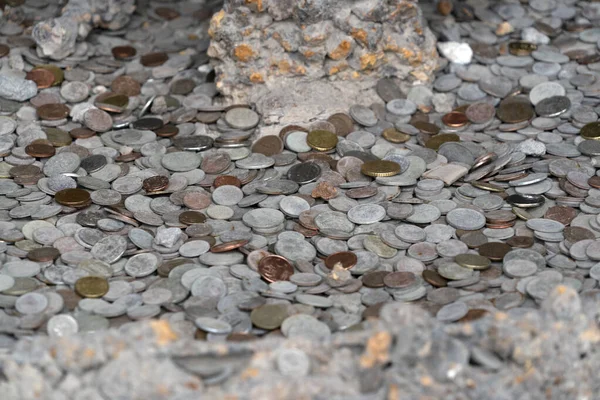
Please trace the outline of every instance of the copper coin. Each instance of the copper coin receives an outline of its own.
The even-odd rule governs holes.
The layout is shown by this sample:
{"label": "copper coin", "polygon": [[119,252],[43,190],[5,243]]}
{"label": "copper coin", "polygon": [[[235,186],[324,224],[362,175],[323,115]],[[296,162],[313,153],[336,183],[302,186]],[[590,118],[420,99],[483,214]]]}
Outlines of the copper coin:
{"label": "copper coin", "polygon": [[79,128],[75,128],[68,132],[73,138],[78,139],[83,139],[92,137],[96,135],[96,132],[93,131],[87,128],[81,127]]}
{"label": "copper coin", "polygon": [[352,118],[348,115],[344,113],[337,113],[330,116],[327,120],[329,122],[335,127],[335,133],[339,136],[345,137],[350,133],[354,131],[354,124]]}
{"label": "copper coin", "polygon": [[53,73],[45,69],[36,69],[28,72],[25,79],[29,80],[34,81],[39,89],[43,89],[51,87],[55,79],[55,77]]}
{"label": "copper coin", "polygon": [[506,254],[512,250],[511,246],[507,245],[506,243],[496,242],[488,242],[478,247],[479,255],[486,257],[493,261],[499,261],[503,259]]}
{"label": "copper coin", "polygon": [[385,302],[381,302],[370,306],[365,309],[362,314],[363,319],[375,318],[379,318],[381,308],[387,303]]}
{"label": "copper coin", "polygon": [[300,224],[294,224],[293,230],[300,233],[306,237],[306,238],[310,238],[314,237],[319,234],[319,230],[315,230],[309,229]]}
{"label": "copper coin", "polygon": [[40,174],[41,172],[40,168],[34,165],[24,165],[22,166],[16,166],[10,169],[9,171],[9,175],[14,178],[21,177],[30,177],[35,176]]}
{"label": "copper coin", "polygon": [[112,54],[115,59],[125,60],[133,57],[137,54],[137,50],[134,47],[130,46],[116,46],[111,49]]}
{"label": "copper coin", "polygon": [[329,255],[325,260],[325,266],[330,269],[333,269],[337,264],[345,269],[349,269],[356,265],[358,259],[355,253],[350,251],[343,251],[345,252],[340,252]]}
{"label": "copper coin", "polygon": [[37,113],[40,118],[44,120],[58,120],[66,118],[69,114],[70,110],[66,105],[58,103],[52,103],[48,104],[45,104],[37,108]]}
{"label": "copper coin", "polygon": [[179,216],[179,222],[189,225],[194,224],[198,224],[203,223],[207,220],[206,216],[202,213],[197,211],[183,211]]}
{"label": "copper coin", "polygon": [[448,280],[447,280],[440,275],[435,271],[431,270],[425,270],[422,275],[424,280],[432,285],[436,287],[443,287],[447,286],[447,284]]}
{"label": "copper coin", "polygon": [[545,212],[544,218],[554,220],[559,222],[565,225],[569,225],[577,215],[577,212],[575,208],[568,207],[562,206],[555,206],[550,208]]}
{"label": "copper coin", "polygon": [[166,53],[162,52],[156,52],[154,53],[149,53],[142,56],[140,60],[141,64],[147,67],[154,67],[159,66],[163,64],[168,60],[168,56]]}
{"label": "copper coin", "polygon": [[214,181],[213,182],[213,186],[216,188],[222,186],[230,185],[238,187],[238,188],[241,187],[241,183],[240,179],[234,176],[228,175],[221,175],[217,177],[216,177]]}
{"label": "copper coin", "polygon": [[99,108],[105,111],[110,112],[114,112],[118,113],[123,112],[129,103],[129,99],[126,95],[113,92],[109,91],[98,95],[95,99],[94,104]]}
{"label": "copper coin", "polygon": [[39,158],[45,158],[52,157],[56,153],[55,149],[52,145],[48,144],[38,143],[31,143],[25,147],[25,151],[29,156]]}
{"label": "copper coin", "polygon": [[294,269],[290,262],[286,258],[275,255],[268,255],[261,259],[258,266],[258,272],[267,282],[286,281],[294,274]]}
{"label": "copper coin", "polygon": [[209,155],[204,156],[201,164],[201,168],[205,173],[210,174],[218,174],[222,172],[228,168],[231,163],[231,159],[229,155],[225,153],[214,153]]}
{"label": "copper coin", "polygon": [[563,232],[565,240],[572,244],[578,242],[582,240],[592,239],[592,240],[596,238],[594,233],[589,230],[585,228],[579,227],[566,227]]}
{"label": "copper coin", "polygon": [[90,193],[85,190],[81,189],[65,189],[60,191],[55,194],[55,199],[57,203],[67,206],[77,208],[85,205],[90,202]]}
{"label": "copper coin", "polygon": [[346,196],[353,199],[360,199],[372,197],[378,193],[378,188],[373,186],[366,186],[366,187],[350,189],[351,190],[346,191]]}
{"label": "copper coin", "polygon": [[384,281],[385,277],[391,273],[388,271],[375,271],[364,274],[361,279],[364,286],[371,288],[380,288],[385,286]]}
{"label": "copper coin", "polygon": [[465,113],[454,111],[446,114],[442,117],[442,122],[446,125],[450,127],[461,127],[467,124],[469,121]]}
{"label": "copper coin", "polygon": [[251,149],[253,153],[258,153],[262,154],[266,156],[271,156],[276,154],[280,154],[283,150],[284,146],[283,142],[281,138],[275,135],[266,135],[254,142]]}
{"label": "copper coin", "polygon": [[216,253],[220,253],[229,251],[237,249],[244,246],[249,243],[249,240],[235,240],[237,241],[233,241],[220,244],[213,246],[210,250],[211,252]]}
{"label": "copper coin", "polygon": [[496,210],[484,214],[487,222],[494,223],[503,223],[513,221],[516,219],[516,215],[510,211],[506,210]]}
{"label": "copper coin", "polygon": [[180,129],[176,126],[171,124],[167,124],[157,129],[152,130],[156,133],[157,136],[162,137],[172,137],[178,134]]}
{"label": "copper coin", "polygon": [[154,10],[155,14],[166,20],[172,20],[177,18],[180,17],[180,13],[177,11],[171,8],[165,7],[159,7],[155,9]]}
{"label": "copper coin", "polygon": [[433,135],[439,134],[440,128],[433,124],[428,122],[422,121],[417,121],[414,123],[412,123],[413,126],[421,131],[421,132]]}
{"label": "copper coin", "polygon": [[482,318],[489,314],[489,311],[484,309],[470,309],[465,316],[461,318],[458,322],[462,323],[474,321]]}
{"label": "copper coin", "polygon": [[593,176],[588,180],[588,184],[592,187],[598,189],[600,189],[600,176]]}
{"label": "copper coin", "polygon": [[146,178],[143,182],[143,189],[147,192],[153,192],[162,190],[169,186],[169,178],[165,176],[158,175],[152,177]]}
{"label": "copper coin", "polygon": [[183,199],[183,203],[189,208],[193,210],[204,209],[211,205],[211,197],[205,193],[199,192],[189,192],[184,195]]}
{"label": "copper coin", "polygon": [[120,155],[115,158],[115,161],[120,162],[128,162],[133,161],[142,157],[142,154],[138,152],[133,152],[129,153]]}
{"label": "copper coin", "polygon": [[27,257],[29,260],[37,262],[48,262],[53,261],[60,256],[60,252],[56,248],[50,247],[43,247],[37,248],[32,250],[28,252]]}
{"label": "copper coin", "polygon": [[115,93],[122,94],[131,97],[139,95],[141,90],[141,84],[131,77],[126,75],[122,75],[114,79],[111,85],[111,90]]}
{"label": "copper coin", "polygon": [[288,125],[286,126],[280,130],[279,135],[279,136],[282,140],[285,139],[286,134],[290,132],[295,131],[309,132],[309,130],[301,126],[297,125]]}
{"label": "copper coin", "polygon": [[534,240],[532,237],[526,236],[514,236],[512,237],[506,241],[506,244],[512,247],[517,248],[528,248],[534,245]]}
{"label": "copper coin", "polygon": [[386,275],[383,280],[385,286],[392,288],[406,288],[412,286],[416,281],[416,277],[414,273],[410,272],[398,271],[400,272],[392,272]]}
{"label": "copper coin", "polygon": [[0,57],[3,57],[9,54],[10,50],[10,47],[4,44],[0,44]]}

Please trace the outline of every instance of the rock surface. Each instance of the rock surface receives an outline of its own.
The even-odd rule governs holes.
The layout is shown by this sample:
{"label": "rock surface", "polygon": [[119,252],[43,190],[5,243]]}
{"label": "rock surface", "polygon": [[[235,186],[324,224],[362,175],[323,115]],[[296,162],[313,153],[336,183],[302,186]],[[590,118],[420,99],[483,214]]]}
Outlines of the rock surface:
{"label": "rock surface", "polygon": [[374,0],[362,1],[316,0],[303,2],[287,1],[251,1],[231,0],[225,2],[224,8],[213,16],[209,32],[212,40],[208,52],[213,61],[217,77],[217,87],[230,103],[254,102],[260,111],[275,108],[282,114],[293,108],[308,108],[304,114],[321,111],[328,105],[332,114],[331,104],[337,104],[341,111],[356,103],[369,105],[377,98],[372,89],[377,79],[387,77],[414,82],[430,80],[437,61],[434,37],[424,23],[417,1],[409,0]]}
{"label": "rock surface", "polygon": [[218,343],[193,340],[192,334],[179,323],[166,320],[125,324],[118,329],[60,338],[39,337],[19,339],[11,354],[0,355],[0,388],[3,400],[51,399],[80,398],[109,399],[196,399],[201,393],[211,398],[270,399],[324,398],[367,399],[381,398],[508,399],[576,399],[593,398],[598,391],[596,372],[600,364],[598,314],[600,307],[600,290],[585,291],[580,295],[568,286],[557,286],[549,293],[540,310],[521,308],[484,315],[486,310],[472,311],[463,323],[443,325],[415,306],[399,302],[386,304],[381,310],[379,318],[372,318],[358,326],[320,341],[308,340],[305,335],[287,339],[275,333],[260,341]]}

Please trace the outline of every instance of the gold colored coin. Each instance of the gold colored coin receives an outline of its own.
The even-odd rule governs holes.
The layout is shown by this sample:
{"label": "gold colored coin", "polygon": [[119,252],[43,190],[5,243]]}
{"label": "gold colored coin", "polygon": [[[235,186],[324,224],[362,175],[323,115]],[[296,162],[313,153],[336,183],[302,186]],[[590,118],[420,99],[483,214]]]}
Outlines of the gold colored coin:
{"label": "gold colored coin", "polygon": [[425,147],[434,150],[438,150],[442,144],[449,142],[460,142],[460,137],[455,134],[440,134],[433,137],[425,142]]}
{"label": "gold colored coin", "polygon": [[88,205],[91,200],[90,193],[85,190],[81,189],[63,189],[55,194],[55,201],[60,204],[71,207],[83,207]]}
{"label": "gold colored coin", "polygon": [[372,161],[368,161],[362,164],[361,168],[361,172],[365,175],[373,177],[387,177],[396,175],[400,173],[401,169],[399,164],[395,162],[383,160],[376,160]]}
{"label": "gold colored coin", "polygon": [[512,210],[515,215],[519,218],[526,221],[532,218],[534,217],[529,213],[526,211],[522,209],[517,207],[513,207]]}
{"label": "gold colored coin", "polygon": [[509,50],[510,54],[517,56],[527,56],[537,49],[537,45],[536,44],[524,41],[517,41],[509,43]]}
{"label": "gold colored coin", "polygon": [[58,67],[54,65],[48,64],[43,64],[45,65],[40,65],[36,66],[33,70],[40,69],[44,69],[50,71],[54,76],[54,81],[51,86],[57,86],[61,84],[63,82],[64,78],[64,74],[63,70]]}
{"label": "gold colored coin", "polygon": [[72,139],[71,135],[67,132],[61,129],[55,128],[45,128],[44,131],[46,132],[47,138],[53,146],[58,147],[68,146],[72,143]]}
{"label": "gold colored coin", "polygon": [[503,192],[506,190],[502,187],[488,182],[474,181],[469,183],[473,186],[484,190],[488,190],[494,192]]}
{"label": "gold colored coin", "polygon": [[97,276],[87,276],[81,278],[76,281],[75,286],[75,291],[81,296],[87,298],[99,298],[103,296],[108,292],[109,288],[108,282],[105,278]]}
{"label": "gold colored coin", "polygon": [[327,151],[333,149],[337,145],[338,141],[338,137],[333,133],[329,131],[323,130],[315,130],[309,132],[307,136],[307,144],[312,148],[319,151]]}
{"label": "gold colored coin", "polygon": [[388,141],[392,143],[403,143],[407,142],[410,138],[410,135],[403,133],[399,131],[394,128],[388,128],[383,131],[382,136]]}
{"label": "gold colored coin", "polygon": [[600,140],[600,122],[593,122],[587,124],[581,128],[580,132],[580,136],[585,139],[592,140]]}
{"label": "gold colored coin", "polygon": [[455,262],[461,266],[467,268],[477,270],[482,270],[487,269],[491,265],[491,261],[486,257],[480,255],[474,254],[460,254],[455,257]]}

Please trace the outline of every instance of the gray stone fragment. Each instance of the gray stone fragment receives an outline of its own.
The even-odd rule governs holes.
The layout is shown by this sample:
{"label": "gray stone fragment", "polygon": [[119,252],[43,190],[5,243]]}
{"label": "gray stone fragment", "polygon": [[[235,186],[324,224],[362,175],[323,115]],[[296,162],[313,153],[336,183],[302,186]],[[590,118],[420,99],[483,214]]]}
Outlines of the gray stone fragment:
{"label": "gray stone fragment", "polygon": [[21,101],[25,101],[33,97],[37,94],[37,86],[35,82],[14,76],[0,75],[0,97],[10,100]]}

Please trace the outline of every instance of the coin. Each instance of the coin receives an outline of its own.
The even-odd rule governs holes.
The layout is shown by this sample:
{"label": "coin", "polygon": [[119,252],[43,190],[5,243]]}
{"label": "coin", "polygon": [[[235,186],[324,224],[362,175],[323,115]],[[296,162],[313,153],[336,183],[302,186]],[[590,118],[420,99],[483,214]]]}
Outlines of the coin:
{"label": "coin", "polygon": [[147,192],[155,192],[160,191],[164,189],[169,185],[169,181],[168,177],[160,175],[147,178],[143,181],[143,189]]}
{"label": "coin", "polygon": [[374,161],[367,161],[361,165],[361,172],[365,175],[375,177],[387,177],[397,175],[401,169],[399,164],[395,162],[382,160],[378,160]]}
{"label": "coin", "polygon": [[26,79],[30,80],[35,82],[39,90],[40,89],[45,89],[51,87],[55,79],[54,75],[51,71],[44,69],[35,69],[28,72],[26,76]]}
{"label": "coin", "polygon": [[382,136],[387,140],[390,142],[395,143],[403,143],[407,142],[410,138],[410,135],[400,132],[394,128],[388,128],[383,131]]}
{"label": "coin", "polygon": [[444,115],[442,118],[442,122],[446,125],[450,127],[461,127],[467,124],[469,121],[465,113],[454,111]]}
{"label": "coin", "polygon": [[66,118],[69,114],[70,110],[66,105],[58,103],[51,103],[49,104],[45,104],[37,108],[37,112],[38,116],[42,119],[51,121],[58,120]]}
{"label": "coin", "polygon": [[600,140],[600,122],[591,122],[582,127],[580,131],[580,136],[585,139],[592,140]]}
{"label": "coin", "polygon": [[278,136],[274,135],[268,135],[261,138],[254,143],[251,149],[253,153],[258,153],[263,154],[267,156],[271,156],[282,152],[284,147],[283,141]]}
{"label": "coin", "polygon": [[258,271],[263,278],[268,282],[284,281],[288,281],[291,276],[294,272],[294,268],[286,258],[274,255],[269,255],[261,259],[258,266]]}
{"label": "coin", "polygon": [[31,143],[25,147],[25,152],[32,157],[45,158],[52,157],[56,152],[54,148],[51,144],[39,143]]}
{"label": "coin", "polygon": [[128,45],[124,46],[116,46],[111,49],[112,56],[116,58],[114,59],[126,60],[131,58],[135,56],[137,53],[136,49],[132,46],[126,46]]}
{"label": "coin", "polygon": [[60,256],[60,251],[52,247],[41,247],[39,248],[33,249],[28,252],[27,257],[29,259],[32,261],[41,262],[46,262],[53,261]]}
{"label": "coin", "polygon": [[516,41],[509,43],[508,49],[511,54],[518,56],[527,56],[537,49],[537,45],[533,43],[524,41]]}
{"label": "coin", "polygon": [[89,192],[85,190],[81,189],[65,189],[56,193],[55,198],[56,202],[62,205],[78,208],[87,206],[91,201]]}
{"label": "coin", "polygon": [[490,264],[490,260],[486,257],[480,255],[472,254],[460,254],[455,257],[455,262],[463,267],[476,270],[483,270],[489,268]]}
{"label": "coin", "polygon": [[332,149],[337,145],[338,141],[337,136],[333,133],[328,131],[322,130],[316,130],[309,132],[306,138],[307,144],[312,148],[319,151],[328,151]]}
{"label": "coin", "polygon": [[143,55],[140,59],[141,64],[147,67],[155,67],[160,66],[165,63],[168,59],[167,53],[162,52],[153,52],[155,53],[150,53]]}
{"label": "coin", "polygon": [[358,260],[358,259],[355,253],[348,251],[343,252],[339,252],[329,255],[325,260],[325,266],[330,269],[332,269],[337,265],[345,269],[349,269],[355,266]]}
{"label": "coin", "polygon": [[78,279],[75,283],[75,291],[81,296],[85,298],[98,298],[103,296],[107,293],[109,289],[109,285],[106,279],[102,277],[96,276],[87,276]]}
{"label": "coin", "polygon": [[[244,246],[248,244],[250,240],[235,240],[237,241],[233,241],[224,243],[217,245],[215,245],[211,247],[210,251],[214,253],[220,253],[234,250]],[[267,269],[270,267],[264,267]]]}

